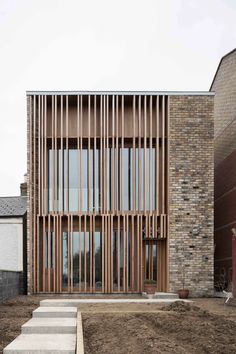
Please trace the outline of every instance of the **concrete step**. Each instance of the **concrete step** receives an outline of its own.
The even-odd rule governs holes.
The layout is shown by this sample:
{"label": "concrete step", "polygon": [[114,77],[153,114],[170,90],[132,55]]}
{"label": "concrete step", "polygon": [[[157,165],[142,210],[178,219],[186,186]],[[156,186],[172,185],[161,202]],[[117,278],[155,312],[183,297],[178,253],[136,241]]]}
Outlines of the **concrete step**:
{"label": "concrete step", "polygon": [[33,311],[33,318],[76,318],[77,314],[77,308],[75,307],[40,307]]}
{"label": "concrete step", "polygon": [[157,292],[154,294],[147,294],[148,298],[153,299],[167,299],[165,300],[172,299],[177,299],[175,300],[179,299],[179,298],[178,294],[173,293]]}
{"label": "concrete step", "polygon": [[59,354],[75,354],[76,340],[76,334],[21,334],[3,350],[3,354],[40,354],[44,353]]}
{"label": "concrete step", "polygon": [[33,318],[20,327],[22,328],[22,334],[75,334],[76,332],[76,318]]}

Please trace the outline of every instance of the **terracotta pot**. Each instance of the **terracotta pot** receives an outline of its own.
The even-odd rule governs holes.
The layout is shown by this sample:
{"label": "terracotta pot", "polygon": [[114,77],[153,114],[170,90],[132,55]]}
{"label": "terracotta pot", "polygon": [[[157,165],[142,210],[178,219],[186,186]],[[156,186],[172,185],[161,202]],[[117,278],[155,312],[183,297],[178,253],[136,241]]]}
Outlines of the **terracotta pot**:
{"label": "terracotta pot", "polygon": [[179,298],[182,299],[187,299],[189,295],[189,290],[187,289],[180,289],[178,292]]}
{"label": "terracotta pot", "polygon": [[144,287],[144,291],[149,294],[154,294],[156,292],[157,288],[158,287],[154,284],[145,284]]}

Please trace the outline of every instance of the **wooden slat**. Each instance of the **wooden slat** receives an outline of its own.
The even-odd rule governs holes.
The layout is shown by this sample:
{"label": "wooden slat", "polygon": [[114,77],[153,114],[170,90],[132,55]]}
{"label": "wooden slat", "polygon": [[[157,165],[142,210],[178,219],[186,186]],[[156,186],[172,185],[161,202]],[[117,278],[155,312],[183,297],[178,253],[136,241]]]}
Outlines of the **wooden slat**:
{"label": "wooden slat", "polygon": [[80,140],[80,97],[81,96],[77,95],[77,150],[78,156],[77,154],[78,162],[78,213],[80,210],[80,195],[81,191],[80,186],[81,174],[80,161],[81,157]]}
{"label": "wooden slat", "polygon": [[51,217],[49,214],[48,219],[48,238],[47,257],[47,273],[48,283],[48,287],[47,291],[50,292],[51,290]]}
{"label": "wooden slat", "polygon": [[132,167],[132,208],[131,208],[134,212],[136,209],[136,150],[135,152],[136,144],[136,104],[135,95],[133,95],[133,146]]}
{"label": "wooden slat", "polygon": [[60,170],[61,176],[61,211],[64,211],[64,177],[63,179],[64,173],[64,150],[63,137],[64,133],[63,128],[63,97],[61,94],[60,99],[60,139],[61,157],[61,172]]}
{"label": "wooden slat", "polygon": [[124,97],[122,94],[121,101],[121,212],[125,211],[124,210],[124,167],[123,169],[124,163]]}
{"label": "wooden slat", "polygon": [[90,211],[91,204],[90,201],[90,191],[91,177],[90,172],[91,174],[90,167],[90,129],[91,111],[91,98],[89,94],[88,97],[88,148],[87,152],[88,164],[88,211]]}
{"label": "wooden slat", "polygon": [[143,195],[141,195],[141,173],[142,169],[141,162],[141,97],[139,94],[138,107],[138,133],[139,131],[138,140],[138,211],[140,214],[141,210],[141,198],[143,198]]}
{"label": "wooden slat", "polygon": [[159,147],[159,96],[157,96],[156,99],[156,207],[157,215],[159,215],[160,214],[159,209],[159,150],[160,152]]}
{"label": "wooden slat", "polygon": [[87,290],[87,286],[86,281],[87,283],[86,275],[87,271],[86,273],[87,268],[85,267],[87,267],[86,260],[86,221],[87,223],[86,215],[84,215],[84,285],[85,283],[84,289],[85,293]]}
{"label": "wooden slat", "polygon": [[93,280],[92,276],[93,270],[93,217],[91,214],[89,217],[89,238],[90,242],[89,243],[90,261],[90,287],[89,291],[92,292],[93,290]]}
{"label": "wooden slat", "polygon": [[161,155],[162,163],[161,162],[162,170],[162,174],[161,176],[162,180],[161,185],[162,183],[162,214],[165,214],[165,170],[164,166],[165,158],[165,118],[164,120],[165,114],[165,105],[164,96],[162,96],[162,157]]}
{"label": "wooden slat", "polygon": [[92,249],[92,254],[91,252],[93,259],[92,265],[93,267],[93,273],[92,271],[93,277],[93,287],[92,292],[94,292],[95,294],[96,289],[96,285],[95,272],[96,266],[95,261],[96,263],[95,252],[95,240],[96,224],[96,218],[94,214],[93,216],[93,235],[92,240],[93,244]]}
{"label": "wooden slat", "polygon": [[70,281],[70,291],[73,292],[73,243],[74,233],[73,216],[71,213],[70,218]]}
{"label": "wooden slat", "polygon": [[147,127],[146,129],[147,111],[147,97],[145,94],[144,99],[144,117],[143,115],[144,121],[144,159],[143,172],[144,170],[143,179],[143,188],[144,192],[143,197],[144,208],[144,212],[145,214],[147,209],[146,196],[146,133],[147,135],[146,131]]}
{"label": "wooden slat", "polygon": [[110,215],[110,267],[111,271],[110,272],[110,292],[113,293],[113,286],[114,282],[113,277],[113,247],[113,231],[114,233],[113,226],[113,215]]}
{"label": "wooden slat", "polygon": [[152,186],[153,180],[152,182],[153,172],[152,160],[153,162],[152,155],[153,152],[152,147],[152,96],[150,96],[149,109],[149,119],[150,125],[149,138],[149,209],[151,213],[153,209],[154,209],[152,203],[153,193]]}
{"label": "wooden slat", "polygon": [[66,95],[66,185],[64,186],[66,189],[66,197],[65,204],[66,206],[65,211],[68,212],[69,212],[69,141],[68,143],[69,137],[69,125],[68,118],[69,120],[68,113],[69,108],[68,105],[68,95]]}
{"label": "wooden slat", "polygon": [[43,272],[42,291],[45,292],[46,290],[46,277],[45,256],[46,251],[45,246],[45,234],[46,230],[45,223],[45,216],[43,216],[43,255],[42,260]]}
{"label": "wooden slat", "polygon": [[32,275],[33,273],[33,292],[36,292],[36,273],[37,255],[36,251],[37,253],[36,227],[36,176],[36,97],[34,94],[33,99],[33,128],[32,132],[33,144],[33,157],[32,161],[33,167],[32,169],[33,173],[33,186],[34,184],[33,193],[33,219],[32,217],[33,223],[33,261],[32,266],[33,270]]}
{"label": "wooden slat", "polygon": [[118,241],[117,254],[118,252],[117,261],[117,270],[118,286],[118,292],[120,292],[120,215],[118,215]]}
{"label": "wooden slat", "polygon": [[104,285],[105,281],[105,256],[104,239],[104,215],[100,216],[102,217],[102,291],[104,294],[105,288],[105,283]]}
{"label": "wooden slat", "polygon": [[36,291],[37,292],[41,291],[40,290],[39,285],[39,269],[40,265],[39,258],[40,255],[39,254],[40,245],[39,240],[40,240],[39,225],[39,215],[37,215],[37,262],[35,265],[36,266],[37,263],[37,269],[36,272],[37,276]]}
{"label": "wooden slat", "polygon": [[125,292],[127,291],[126,286],[126,219],[124,214],[123,216],[123,226],[122,230],[123,234],[123,291]]}
{"label": "wooden slat", "polygon": [[96,138],[97,130],[96,126],[97,124],[97,117],[96,113],[97,109],[97,104],[96,95],[94,95],[94,181],[93,179],[94,183],[94,212],[98,211],[96,207],[97,203],[96,188],[96,176],[97,160],[96,162],[97,156],[96,152],[97,146],[97,142]]}

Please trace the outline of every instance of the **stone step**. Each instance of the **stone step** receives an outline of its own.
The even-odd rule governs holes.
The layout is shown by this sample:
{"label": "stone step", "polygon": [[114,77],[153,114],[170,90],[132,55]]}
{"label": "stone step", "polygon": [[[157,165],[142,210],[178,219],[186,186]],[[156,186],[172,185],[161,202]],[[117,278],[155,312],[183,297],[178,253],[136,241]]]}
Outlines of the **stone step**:
{"label": "stone step", "polygon": [[75,307],[40,307],[33,311],[33,318],[76,318],[77,314],[77,308]]}
{"label": "stone step", "polygon": [[21,334],[13,341],[3,350],[3,354],[40,354],[44,353],[57,354],[75,354],[76,340],[76,334]]}
{"label": "stone step", "polygon": [[76,332],[76,322],[77,324],[76,318],[32,318],[21,327],[22,329],[22,334],[75,334]]}

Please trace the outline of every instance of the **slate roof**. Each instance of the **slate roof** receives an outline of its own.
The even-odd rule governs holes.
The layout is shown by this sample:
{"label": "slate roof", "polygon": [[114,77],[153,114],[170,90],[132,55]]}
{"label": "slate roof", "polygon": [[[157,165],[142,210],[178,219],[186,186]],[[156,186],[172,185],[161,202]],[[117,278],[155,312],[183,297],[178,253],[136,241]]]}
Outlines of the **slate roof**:
{"label": "slate roof", "polygon": [[22,216],[26,213],[27,207],[27,197],[25,196],[16,196],[12,197],[0,197],[0,217],[8,217],[13,216],[11,217],[18,216]]}

